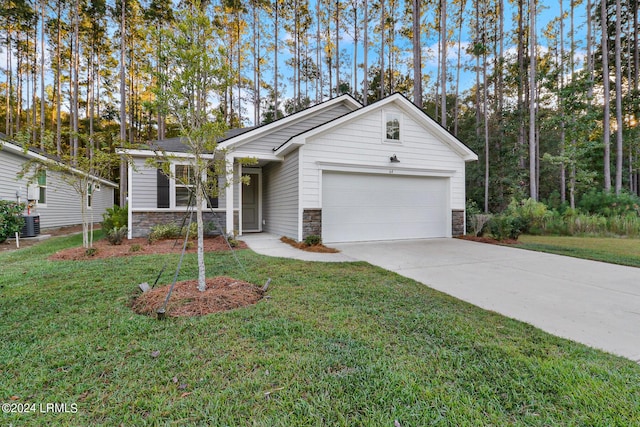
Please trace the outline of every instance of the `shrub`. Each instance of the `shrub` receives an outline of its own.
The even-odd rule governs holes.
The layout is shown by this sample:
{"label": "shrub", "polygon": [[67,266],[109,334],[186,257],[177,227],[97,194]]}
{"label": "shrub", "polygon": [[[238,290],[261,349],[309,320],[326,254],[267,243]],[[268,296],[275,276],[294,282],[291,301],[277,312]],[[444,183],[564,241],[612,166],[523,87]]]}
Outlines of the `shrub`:
{"label": "shrub", "polygon": [[495,239],[500,241],[508,239],[517,239],[522,232],[524,221],[519,217],[506,214],[501,214],[499,215],[494,215],[488,223],[489,230],[491,234]]}
{"label": "shrub", "polygon": [[142,248],[140,244],[134,244],[130,247],[129,251],[133,253],[134,252],[138,252],[142,250]]}
{"label": "shrub", "polygon": [[476,202],[472,200],[468,200],[466,206],[466,222],[467,232],[475,236],[480,236],[483,232],[488,222],[491,218],[491,215],[483,213],[479,207],[478,207]]}
{"label": "shrub", "polygon": [[128,226],[128,209],[126,204],[122,207],[115,205],[112,207],[107,209],[103,215],[102,230],[108,230],[119,229]]}
{"label": "shrub", "polygon": [[123,241],[127,236],[128,228],[125,226],[118,228],[115,227],[107,231],[106,236],[109,243],[113,245],[121,245]]}
{"label": "shrub", "polygon": [[519,226],[522,233],[539,234],[543,234],[547,220],[551,219],[553,215],[544,203],[529,198],[519,202],[513,199],[507,208],[505,213],[511,217],[519,219]]}
{"label": "shrub", "polygon": [[180,227],[178,225],[171,223],[167,224],[160,224],[152,227],[151,232],[148,238],[150,243],[160,240],[173,239],[180,237],[181,231]]}
{"label": "shrub", "polygon": [[24,219],[22,215],[25,208],[25,204],[8,201],[0,200],[0,243],[4,242],[8,237],[13,235],[17,232],[21,231],[24,225]]}
{"label": "shrub", "polygon": [[591,190],[589,193],[584,194],[578,204],[579,209],[585,213],[602,215],[606,217],[610,217],[618,215],[640,215],[640,197],[624,192],[617,195],[613,192]]}
{"label": "shrub", "polygon": [[320,245],[322,242],[321,236],[317,235],[309,235],[304,239],[304,243],[308,246],[313,246]]}

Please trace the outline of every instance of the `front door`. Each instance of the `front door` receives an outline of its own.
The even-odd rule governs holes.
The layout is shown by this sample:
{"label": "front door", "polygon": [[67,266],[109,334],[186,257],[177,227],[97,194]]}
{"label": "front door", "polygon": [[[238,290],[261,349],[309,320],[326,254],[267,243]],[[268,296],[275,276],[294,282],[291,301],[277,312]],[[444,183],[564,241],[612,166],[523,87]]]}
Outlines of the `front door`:
{"label": "front door", "polygon": [[259,198],[260,176],[258,173],[245,173],[244,176],[249,176],[250,180],[248,185],[242,185],[242,230],[245,232],[252,232],[260,231],[260,202]]}

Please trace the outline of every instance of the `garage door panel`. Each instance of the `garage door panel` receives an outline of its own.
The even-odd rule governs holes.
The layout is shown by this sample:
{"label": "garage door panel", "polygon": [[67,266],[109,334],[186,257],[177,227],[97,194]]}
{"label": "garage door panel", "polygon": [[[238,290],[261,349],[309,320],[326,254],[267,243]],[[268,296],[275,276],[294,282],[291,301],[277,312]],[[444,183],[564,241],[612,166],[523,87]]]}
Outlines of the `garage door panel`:
{"label": "garage door panel", "polygon": [[323,241],[328,242],[336,242],[446,237],[450,227],[448,210],[449,180],[441,178],[379,175],[335,172],[323,172]]}

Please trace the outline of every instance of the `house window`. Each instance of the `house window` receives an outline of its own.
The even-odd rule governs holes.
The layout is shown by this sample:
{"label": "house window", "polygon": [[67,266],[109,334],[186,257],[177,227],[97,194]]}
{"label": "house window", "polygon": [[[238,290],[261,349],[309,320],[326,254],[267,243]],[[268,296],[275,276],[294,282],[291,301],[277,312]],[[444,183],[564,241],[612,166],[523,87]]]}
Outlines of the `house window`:
{"label": "house window", "polygon": [[87,206],[88,208],[92,208],[92,198],[94,189],[94,185],[93,183],[89,183],[87,186]]}
{"label": "house window", "polygon": [[195,189],[195,180],[193,167],[189,165],[175,165],[175,207],[186,207],[190,205],[195,205],[195,197],[191,198],[191,194]]}
{"label": "house window", "polygon": [[42,205],[46,204],[46,199],[47,181],[46,170],[40,170],[37,175],[37,180],[39,191],[37,203]]}
{"label": "house window", "polygon": [[401,121],[402,117],[399,113],[387,112],[385,114],[385,140],[393,142],[400,142],[401,138]]}

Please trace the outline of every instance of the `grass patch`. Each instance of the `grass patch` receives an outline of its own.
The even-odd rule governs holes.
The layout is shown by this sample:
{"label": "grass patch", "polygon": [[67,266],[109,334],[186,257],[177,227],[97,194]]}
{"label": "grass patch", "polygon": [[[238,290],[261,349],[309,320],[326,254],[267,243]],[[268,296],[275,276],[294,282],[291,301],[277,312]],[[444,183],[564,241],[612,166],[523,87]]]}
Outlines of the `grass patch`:
{"label": "grass patch", "polygon": [[636,267],[640,267],[640,239],[624,238],[550,236],[540,236],[522,235],[518,240],[522,243],[514,247],[539,251],[616,264]]}
{"label": "grass patch", "polygon": [[[246,275],[229,253],[207,253],[209,275],[227,275],[258,284],[271,276],[270,299],[250,307],[204,317],[168,319],[162,322],[133,313],[128,306],[139,282],[152,282],[165,260],[173,268],[179,255],[145,255],[115,259],[51,262],[45,258],[56,250],[81,243],[81,236],[53,239],[23,251],[0,254],[0,331],[0,400],[30,403],[64,402],[77,404],[77,414],[32,413],[0,415],[3,425],[254,425],[258,426],[391,425],[397,420],[404,426],[435,425],[640,425],[640,365],[551,335],[528,325],[476,308],[405,278],[364,263],[326,264],[263,257],[245,249],[236,254],[246,265]],[[197,256],[187,254],[179,280],[197,277]],[[170,282],[171,267],[160,282]]]}

